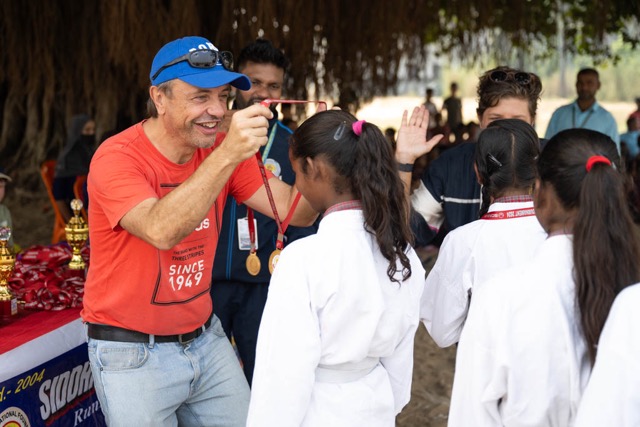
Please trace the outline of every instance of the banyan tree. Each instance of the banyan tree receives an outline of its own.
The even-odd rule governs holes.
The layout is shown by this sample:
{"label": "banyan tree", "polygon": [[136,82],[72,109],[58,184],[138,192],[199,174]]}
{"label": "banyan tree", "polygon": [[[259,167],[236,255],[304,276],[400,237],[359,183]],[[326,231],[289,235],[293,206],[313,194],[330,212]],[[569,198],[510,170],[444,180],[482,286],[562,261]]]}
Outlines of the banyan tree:
{"label": "banyan tree", "polygon": [[400,69],[411,77],[425,64],[427,43],[443,54],[454,54],[471,62],[482,54],[498,56],[513,49],[526,49],[533,43],[554,49],[560,34],[564,50],[590,54],[597,58],[608,57],[608,35],[617,34],[634,47],[638,42],[640,7],[638,0],[225,0],[1,0],[0,9],[0,162],[23,186],[34,187],[38,184],[38,166],[46,158],[55,158],[63,143],[71,115],[83,112],[95,116],[98,125],[97,134],[113,129],[120,129],[144,117],[149,79],[148,74],[153,55],[164,43],[184,35],[200,35],[208,38],[221,49],[236,53],[248,42],[260,36],[270,39],[287,53],[292,62],[288,81],[289,97],[326,97],[343,104],[354,104],[394,90]]}

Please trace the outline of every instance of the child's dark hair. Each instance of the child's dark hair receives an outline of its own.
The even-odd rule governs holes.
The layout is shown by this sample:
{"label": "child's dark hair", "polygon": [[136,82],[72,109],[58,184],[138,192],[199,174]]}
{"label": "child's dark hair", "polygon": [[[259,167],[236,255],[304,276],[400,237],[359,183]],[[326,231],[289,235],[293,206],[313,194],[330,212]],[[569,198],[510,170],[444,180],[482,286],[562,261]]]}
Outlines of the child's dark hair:
{"label": "child's dark hair", "polygon": [[[574,277],[576,285],[576,302],[580,312],[580,324],[586,341],[591,363],[595,361],[598,340],[613,301],[618,293],[625,287],[640,281],[640,271],[639,267],[640,249],[627,202],[625,188],[625,178],[616,146],[608,136],[595,131],[583,129],[569,129],[559,133],[549,140],[541,154],[538,164],[539,177],[544,184],[551,184],[565,209],[577,209],[573,229],[573,245]],[[586,166],[591,156],[605,156],[612,164],[596,163],[588,172]]]}
{"label": "child's dark hair", "polygon": [[[374,235],[380,248],[381,253],[389,262],[387,273],[391,281],[398,281],[395,277],[398,270],[397,261],[402,265],[402,277],[405,281],[411,274],[410,262],[405,252],[412,241],[412,235],[408,220],[408,203],[404,191],[404,187],[397,170],[397,165],[392,148],[378,127],[369,123],[363,123],[361,135],[357,137],[352,128],[352,124],[358,120],[348,112],[339,110],[328,110],[314,115],[301,124],[291,137],[291,154],[294,159],[315,158],[321,157],[335,170],[337,177],[333,183],[334,190],[339,194],[349,191],[361,201],[366,229]],[[302,172],[306,172],[306,163],[302,163]]]}
{"label": "child's dark hair", "polygon": [[482,204],[479,216],[486,214],[491,202],[491,198],[499,198],[506,189],[521,189],[523,194],[531,194],[536,176],[536,161],[540,151],[539,138],[531,125],[519,119],[504,119],[494,121],[485,129],[481,132],[476,146],[475,161],[482,183]]}

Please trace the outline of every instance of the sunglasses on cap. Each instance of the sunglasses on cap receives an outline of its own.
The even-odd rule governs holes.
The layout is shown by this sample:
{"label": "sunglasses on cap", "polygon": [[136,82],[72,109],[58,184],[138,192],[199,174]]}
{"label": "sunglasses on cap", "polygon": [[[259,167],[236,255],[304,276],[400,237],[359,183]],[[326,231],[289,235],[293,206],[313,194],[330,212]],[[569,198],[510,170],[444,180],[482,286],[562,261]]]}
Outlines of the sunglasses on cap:
{"label": "sunglasses on cap", "polygon": [[227,71],[233,71],[233,56],[231,52],[225,51],[218,51],[207,49],[199,49],[191,51],[184,55],[173,60],[159,68],[157,72],[152,76],[152,80],[155,80],[163,70],[180,62],[187,61],[193,68],[214,68],[219,62]]}
{"label": "sunglasses on cap", "polygon": [[508,71],[496,70],[489,75],[490,79],[494,82],[498,83],[503,82],[510,80],[515,82],[520,85],[525,85],[529,84],[532,80],[532,74],[525,72],[520,72]]}

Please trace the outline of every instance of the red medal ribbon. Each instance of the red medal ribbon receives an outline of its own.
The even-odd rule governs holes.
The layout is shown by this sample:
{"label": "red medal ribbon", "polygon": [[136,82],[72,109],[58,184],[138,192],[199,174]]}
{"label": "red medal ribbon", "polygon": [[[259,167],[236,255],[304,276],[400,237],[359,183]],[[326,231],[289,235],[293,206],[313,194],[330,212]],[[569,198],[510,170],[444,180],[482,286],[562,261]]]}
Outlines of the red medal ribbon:
{"label": "red medal ribbon", "polygon": [[[17,257],[12,276],[9,280],[9,284],[18,299],[24,302],[25,309],[42,310],[61,310],[68,308],[81,306],[84,292],[84,272],[71,270],[66,266],[71,258],[71,250],[66,243],[49,246],[35,246],[31,247]],[[82,251],[83,258],[88,262],[89,250],[85,245]]]}
{"label": "red medal ribbon", "polygon": [[[256,154],[257,163],[262,177],[265,188],[278,230],[278,234],[276,244],[276,249],[282,250],[284,246],[284,234],[287,228],[300,199],[301,195],[299,192],[297,194],[286,217],[284,222],[281,222],[277,209],[269,183],[262,157],[258,150]],[[260,104],[268,108],[272,103],[289,104],[300,104],[313,103],[322,104],[326,107],[326,102],[322,101],[290,100],[278,99],[266,99],[260,102]]]}
{"label": "red medal ribbon", "polygon": [[[289,224],[301,197],[301,193],[298,192],[295,197],[293,202],[285,219],[281,224],[275,207],[275,203],[272,204],[272,208],[274,212],[275,219],[278,229],[278,233],[276,243],[276,249],[282,250],[284,246],[284,234]],[[253,220],[254,216],[252,208],[247,207],[248,220],[251,245],[251,253],[255,252],[255,228]],[[273,199],[268,184],[265,188],[269,188],[267,193],[271,202]]]}
{"label": "red medal ribbon", "polygon": [[[301,194],[298,192],[286,217],[284,224],[280,219],[271,189],[268,180],[265,167],[260,153],[258,150],[255,155],[265,188],[278,230],[278,235],[276,243],[276,248],[281,250],[284,246],[284,233],[298,204]],[[260,102],[264,106],[269,107],[272,102],[297,103],[306,103],[310,101],[292,101],[267,99]]]}
{"label": "red medal ribbon", "polygon": [[324,105],[325,110],[327,109],[327,105],[325,101],[303,100],[298,100],[276,99],[265,99],[259,103],[269,108],[271,104],[313,104]]}
{"label": "red medal ribbon", "polygon": [[256,233],[254,219],[254,214],[252,209],[247,207],[248,225],[249,232],[250,238],[250,253],[255,253],[256,251]]}
{"label": "red medal ribbon", "polygon": [[282,250],[284,246],[284,233],[288,227],[294,212],[299,202],[301,197],[301,193],[297,192],[291,207],[285,219],[280,228],[282,230],[278,234],[276,242],[276,249]]}
{"label": "red medal ribbon", "polygon": [[535,215],[535,209],[532,207],[526,208],[517,209],[502,211],[489,212],[482,216],[481,219],[486,220],[493,220],[512,219],[533,216]]}
{"label": "red medal ribbon", "polygon": [[256,157],[263,181],[268,198],[278,229],[278,233],[283,234],[282,227],[282,222],[281,222],[278,214],[277,209],[273,196],[272,191],[269,184],[267,174],[266,176],[266,171],[260,152],[256,152]]}

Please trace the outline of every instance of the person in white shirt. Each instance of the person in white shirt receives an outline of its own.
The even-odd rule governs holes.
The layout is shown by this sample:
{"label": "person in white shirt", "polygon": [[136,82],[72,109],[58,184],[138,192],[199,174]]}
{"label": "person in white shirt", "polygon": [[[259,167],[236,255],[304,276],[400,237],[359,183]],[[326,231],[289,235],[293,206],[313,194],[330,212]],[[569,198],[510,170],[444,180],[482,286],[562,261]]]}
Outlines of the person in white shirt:
{"label": "person in white shirt", "polygon": [[597,427],[606,426],[627,427],[640,426],[640,346],[640,336],[636,328],[640,321],[640,283],[626,288],[617,296],[611,309],[598,343],[598,351],[595,364],[581,402],[576,420],[575,427]]}
{"label": "person in white shirt", "polygon": [[547,142],[538,159],[534,201],[536,216],[549,236],[531,259],[490,279],[474,292],[473,300],[459,344],[449,417],[449,426],[571,426],[575,421],[576,413],[596,355],[598,340],[613,300],[621,289],[640,280],[638,264],[640,248],[626,200],[625,177],[620,166],[620,158],[614,142],[604,134],[587,129],[570,129],[559,133]]}
{"label": "person in white shirt", "polygon": [[535,166],[540,147],[538,136],[532,126],[520,119],[504,119],[491,122],[480,135],[476,148],[474,165],[478,181],[482,186],[482,202],[479,219],[454,230],[447,235],[440,249],[436,263],[428,275],[422,300],[421,317],[430,335],[439,346],[446,347],[458,342],[466,318],[472,291],[485,280],[500,271],[531,258],[537,248],[546,239],[546,234],[535,216],[531,195],[536,175]]}
{"label": "person in white shirt", "polygon": [[[396,416],[409,401],[411,389],[414,337],[419,321],[419,302],[423,290],[425,271],[410,244],[412,236],[408,222],[409,208],[392,148],[376,125],[358,121],[349,112],[333,110],[316,114],[307,120],[294,132],[290,144],[290,159],[296,175],[296,187],[313,206],[324,213],[317,234],[300,239],[285,247],[274,271],[258,336],[256,359],[247,427],[272,426],[393,427]],[[419,142],[425,143],[428,115],[422,106],[405,127],[415,127]],[[399,138],[407,133],[401,127]]]}

